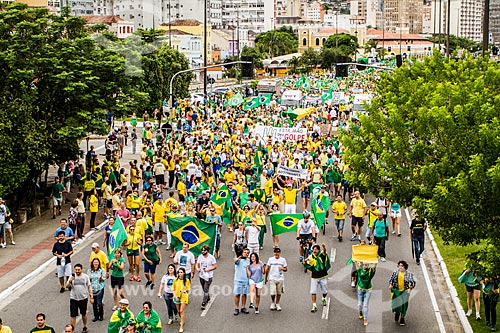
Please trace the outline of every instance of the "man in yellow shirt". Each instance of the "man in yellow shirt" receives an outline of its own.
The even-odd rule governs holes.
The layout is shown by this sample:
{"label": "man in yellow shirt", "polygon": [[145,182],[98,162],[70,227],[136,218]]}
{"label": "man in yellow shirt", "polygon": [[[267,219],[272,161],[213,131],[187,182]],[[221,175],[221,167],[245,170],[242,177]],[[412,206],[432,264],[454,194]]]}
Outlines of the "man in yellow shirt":
{"label": "man in yellow shirt", "polygon": [[345,220],[345,214],[347,210],[347,206],[345,202],[342,200],[342,196],[338,194],[337,199],[333,204],[332,207],[332,211],[334,214],[334,218],[336,226],[338,233],[338,238],[339,242],[342,242],[343,238],[343,231]]}
{"label": "man in yellow shirt", "polygon": [[166,212],[168,213],[171,211],[171,207],[174,206],[178,206],[178,202],[177,201],[174,197],[174,191],[170,191],[169,194],[169,198],[166,199],[164,204]]}
{"label": "man in yellow shirt", "polygon": [[165,245],[166,243],[162,240],[163,234],[167,234],[167,226],[165,218],[166,214],[166,210],[163,202],[163,198],[160,194],[157,199],[153,206],[152,212],[154,224],[154,238],[156,242]]}
{"label": "man in yellow shirt", "polygon": [[351,242],[355,240],[357,235],[358,240],[361,240],[362,227],[364,223],[364,217],[366,214],[368,209],[365,202],[361,197],[359,191],[356,191],[354,195],[355,196],[352,200],[350,204],[349,216],[351,217],[351,227],[353,234],[351,238]]}
{"label": "man in yellow shirt", "polygon": [[181,202],[185,202],[186,194],[187,194],[187,190],[185,180],[186,179],[182,176],[181,176],[177,185],[177,189],[180,203]]}

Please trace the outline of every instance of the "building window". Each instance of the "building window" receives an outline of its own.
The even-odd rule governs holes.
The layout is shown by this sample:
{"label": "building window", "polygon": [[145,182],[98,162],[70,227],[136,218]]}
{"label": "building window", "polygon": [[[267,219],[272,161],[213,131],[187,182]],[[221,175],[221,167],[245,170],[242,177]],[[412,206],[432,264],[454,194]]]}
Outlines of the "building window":
{"label": "building window", "polygon": [[326,40],[326,39],[324,36],[322,39],[322,45],[325,44]]}
{"label": "building window", "polygon": [[319,46],[320,44],[320,39],[318,38],[316,38],[315,43],[316,46]]}
{"label": "building window", "polygon": [[302,42],[303,46],[307,46],[307,38],[303,38]]}

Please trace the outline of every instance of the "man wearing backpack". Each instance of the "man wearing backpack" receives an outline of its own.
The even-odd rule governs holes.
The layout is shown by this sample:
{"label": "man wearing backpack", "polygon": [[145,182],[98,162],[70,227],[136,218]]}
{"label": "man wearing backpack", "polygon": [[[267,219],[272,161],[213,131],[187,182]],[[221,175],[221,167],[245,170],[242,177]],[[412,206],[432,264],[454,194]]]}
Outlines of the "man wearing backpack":
{"label": "man wearing backpack", "polygon": [[371,230],[371,237],[374,241],[377,246],[378,244],[378,253],[379,259],[383,262],[387,261],[386,260],[385,244],[389,237],[389,230],[387,221],[383,217],[383,213],[379,211],[377,219],[373,223]]}

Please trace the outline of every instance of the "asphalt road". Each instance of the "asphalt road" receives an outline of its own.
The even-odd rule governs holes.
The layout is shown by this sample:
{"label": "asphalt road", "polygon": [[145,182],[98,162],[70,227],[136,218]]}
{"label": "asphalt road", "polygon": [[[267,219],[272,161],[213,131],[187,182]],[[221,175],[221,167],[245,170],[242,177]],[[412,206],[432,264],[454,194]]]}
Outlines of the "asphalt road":
{"label": "asphalt road", "polygon": [[[298,243],[292,233],[282,235],[280,242],[283,257],[287,258],[289,270],[285,274],[285,291],[281,303],[283,312],[269,311],[270,299],[266,286],[263,291],[260,309],[261,313],[257,315],[251,310],[250,314],[233,315],[233,253],[230,246],[232,237],[226,229],[222,235],[222,256],[218,262],[218,266],[214,276],[212,302],[208,310],[203,313],[200,307],[202,296],[197,275],[193,282],[193,288],[186,314],[185,332],[226,332],[251,331],[264,332],[271,331],[304,332],[313,330],[317,332],[398,332],[402,331],[415,332],[439,332],[427,287],[424,281],[422,270],[412,261],[407,222],[404,215],[401,222],[402,236],[390,238],[387,244],[387,262],[379,264],[374,280],[373,294],[370,303],[369,324],[366,328],[357,317],[357,302],[355,290],[350,287],[350,266],[344,265],[351,255],[351,247],[355,242],[349,242],[350,231],[346,231],[344,242],[338,243],[332,220],[327,226],[326,236],[320,235],[318,242],[326,244],[333,261],[329,281],[329,305],[325,309],[320,305],[317,313],[310,313],[311,302],[309,292],[310,274],[305,274],[298,260]],[[14,332],[27,332],[35,326],[35,315],[40,312],[47,314],[47,323],[55,328],[58,333],[63,331],[63,326],[69,322],[69,292],[59,294],[59,286],[54,264],[6,300],[0,300],[0,316],[5,324],[10,326]],[[393,316],[390,310],[390,294],[387,288],[387,281],[392,271],[396,269],[397,260],[406,259],[410,264],[409,270],[414,273],[417,280],[417,286],[411,297],[406,327],[401,327],[393,321]],[[136,315],[141,308],[143,301],[150,300],[161,316],[165,332],[178,332],[178,324],[166,325],[167,318],[165,304],[157,296],[160,277],[171,260],[163,247],[162,249],[164,261],[158,273],[157,286],[154,291],[145,288],[145,279],[143,275],[143,282],[129,282],[126,277],[125,290],[126,295],[131,303],[130,308]],[[102,231],[85,241],[84,245],[79,247],[72,259],[73,264],[80,262],[84,264],[84,270],[88,269],[88,259],[91,251],[90,244],[95,241],[101,242]],[[107,290],[105,296],[105,322],[88,323],[90,332],[105,333],[113,304],[111,291]],[[266,234],[265,248],[261,252],[261,257],[264,262],[272,255],[272,242],[270,234]],[[82,323],[78,321],[77,332],[81,332]],[[89,319],[92,319],[92,311],[89,305]],[[100,146],[97,142],[93,142],[96,147]]]}

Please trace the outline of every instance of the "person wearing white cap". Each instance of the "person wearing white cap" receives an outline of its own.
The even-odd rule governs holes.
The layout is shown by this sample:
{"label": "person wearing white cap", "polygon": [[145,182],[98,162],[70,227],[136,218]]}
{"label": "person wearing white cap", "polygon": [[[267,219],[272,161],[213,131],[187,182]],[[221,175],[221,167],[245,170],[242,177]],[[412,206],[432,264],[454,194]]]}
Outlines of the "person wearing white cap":
{"label": "person wearing white cap", "polygon": [[[295,214],[296,212],[296,200],[299,189],[293,189],[292,183],[288,183],[285,188],[281,187],[281,186],[278,181],[274,183],[284,192],[284,200],[285,204],[284,211],[285,214]],[[301,190],[305,189],[304,188],[305,183],[303,183],[300,189]]]}
{"label": "person wearing white cap", "polygon": [[368,217],[368,224],[367,229],[365,235],[370,245],[372,244],[372,240],[370,238],[371,232],[371,228],[372,228],[374,223],[378,216],[379,211],[377,207],[377,203],[373,201],[370,205],[370,208],[367,213]]}
{"label": "person wearing white cap", "polygon": [[130,320],[134,320],[135,317],[133,313],[128,309],[129,303],[128,299],[122,298],[119,302],[119,309],[113,312],[113,313],[108,324],[108,333],[119,333],[121,330],[121,328],[127,327]]}
{"label": "person wearing white cap", "polygon": [[[101,250],[99,244],[96,242],[94,242],[91,247],[92,247],[92,251],[90,255],[89,262],[92,263],[93,259],[98,258],[100,262],[102,268],[107,272],[108,272],[108,261],[109,263],[108,257],[105,252]],[[107,273],[107,278],[109,277],[109,273]]]}

